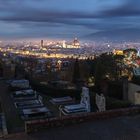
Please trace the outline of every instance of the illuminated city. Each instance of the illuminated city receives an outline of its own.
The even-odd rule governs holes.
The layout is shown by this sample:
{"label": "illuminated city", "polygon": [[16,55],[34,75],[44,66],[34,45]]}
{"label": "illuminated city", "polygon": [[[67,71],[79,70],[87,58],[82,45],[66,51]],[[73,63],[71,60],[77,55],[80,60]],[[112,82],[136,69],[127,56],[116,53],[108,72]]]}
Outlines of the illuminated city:
{"label": "illuminated city", "polygon": [[96,0],[89,1],[85,0],[39,0],[25,0],[21,1],[17,0],[12,0],[6,1],[0,0],[0,139],[15,140],[80,140],[140,140],[140,47],[140,7],[140,1],[124,0],[110,0],[106,1]]}

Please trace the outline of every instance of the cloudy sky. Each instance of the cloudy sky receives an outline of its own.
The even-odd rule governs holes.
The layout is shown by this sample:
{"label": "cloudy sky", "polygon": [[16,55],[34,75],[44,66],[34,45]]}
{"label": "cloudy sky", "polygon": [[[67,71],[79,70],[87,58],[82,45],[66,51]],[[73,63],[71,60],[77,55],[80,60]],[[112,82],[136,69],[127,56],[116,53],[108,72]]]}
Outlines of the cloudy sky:
{"label": "cloudy sky", "polygon": [[127,30],[140,29],[140,0],[0,0],[0,39],[4,39],[35,38],[62,38],[69,37],[67,38],[84,36],[86,35],[103,31],[121,30]]}

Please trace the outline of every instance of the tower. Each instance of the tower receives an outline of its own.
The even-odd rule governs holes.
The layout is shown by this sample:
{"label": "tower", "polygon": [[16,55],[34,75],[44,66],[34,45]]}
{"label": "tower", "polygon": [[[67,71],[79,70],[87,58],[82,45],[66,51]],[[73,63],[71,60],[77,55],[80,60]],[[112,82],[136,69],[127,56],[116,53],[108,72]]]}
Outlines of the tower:
{"label": "tower", "polygon": [[41,47],[45,46],[44,45],[44,41],[42,39],[41,41]]}
{"label": "tower", "polygon": [[63,48],[66,48],[66,42],[67,41],[63,40],[63,45],[62,43]]}

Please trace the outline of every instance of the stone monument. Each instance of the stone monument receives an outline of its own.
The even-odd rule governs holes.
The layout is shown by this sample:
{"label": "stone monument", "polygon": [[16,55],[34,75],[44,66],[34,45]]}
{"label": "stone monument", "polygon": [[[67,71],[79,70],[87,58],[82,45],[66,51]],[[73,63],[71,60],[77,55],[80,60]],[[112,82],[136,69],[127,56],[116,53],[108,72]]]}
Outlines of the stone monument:
{"label": "stone monument", "polygon": [[106,100],[103,94],[100,95],[96,94],[96,98],[95,101],[96,99],[96,104],[98,108],[99,112],[107,110],[106,109]]}
{"label": "stone monument", "polygon": [[88,112],[92,111],[90,109],[90,102],[89,89],[85,87],[82,87],[81,99],[80,104],[86,105],[85,106],[85,107],[87,111]]}

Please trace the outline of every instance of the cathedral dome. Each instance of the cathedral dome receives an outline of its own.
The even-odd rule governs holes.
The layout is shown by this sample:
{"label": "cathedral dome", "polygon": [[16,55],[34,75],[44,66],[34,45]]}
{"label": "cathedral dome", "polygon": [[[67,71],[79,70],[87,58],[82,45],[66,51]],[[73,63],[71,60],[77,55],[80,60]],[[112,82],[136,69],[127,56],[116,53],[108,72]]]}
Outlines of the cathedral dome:
{"label": "cathedral dome", "polygon": [[73,42],[73,46],[80,46],[80,43],[78,39],[76,37]]}

